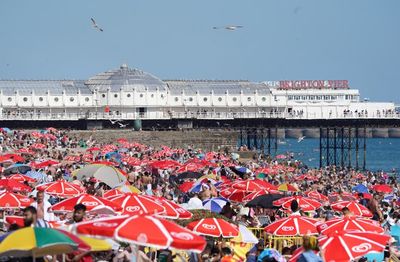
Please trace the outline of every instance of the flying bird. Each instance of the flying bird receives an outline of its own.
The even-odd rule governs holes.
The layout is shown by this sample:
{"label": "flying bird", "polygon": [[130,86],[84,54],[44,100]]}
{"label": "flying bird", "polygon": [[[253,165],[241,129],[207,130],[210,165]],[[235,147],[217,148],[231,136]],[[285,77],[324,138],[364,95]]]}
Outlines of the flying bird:
{"label": "flying bird", "polygon": [[128,124],[124,124],[119,122],[118,123],[121,129],[122,128],[126,128],[124,127],[128,126]]}
{"label": "flying bird", "polygon": [[243,28],[243,26],[239,25],[227,25],[229,26],[217,27],[213,27],[213,29],[225,29],[231,31],[233,31],[240,28]]}
{"label": "flying bird", "polygon": [[103,32],[103,29],[98,26],[96,22],[93,18],[91,18],[92,24],[94,28],[102,32]]}
{"label": "flying bird", "polygon": [[110,119],[109,121],[110,121],[113,126],[114,124],[119,122],[119,120],[114,120]]}
{"label": "flying bird", "polygon": [[299,143],[305,139],[305,136],[302,136],[298,138],[297,142]]}

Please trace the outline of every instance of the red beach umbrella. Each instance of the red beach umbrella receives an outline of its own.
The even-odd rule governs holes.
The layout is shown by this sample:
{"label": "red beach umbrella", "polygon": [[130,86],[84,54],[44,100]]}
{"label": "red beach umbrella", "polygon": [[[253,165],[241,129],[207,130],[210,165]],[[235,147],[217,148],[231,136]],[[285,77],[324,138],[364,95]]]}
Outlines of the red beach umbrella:
{"label": "red beach umbrella", "polygon": [[88,212],[89,211],[90,211],[101,208],[106,207],[116,212],[122,210],[122,207],[111,201],[103,198],[87,194],[82,194],[82,195],[65,200],[55,204],[49,209],[53,211],[54,212],[71,212],[74,210],[74,206],[81,203],[82,204],[86,206]]}
{"label": "red beach umbrella", "polygon": [[177,204],[162,197],[149,196],[145,196],[152,200],[156,203],[164,207],[165,211],[162,213],[156,214],[157,217],[159,217],[171,219],[190,219],[193,215],[193,214]]}
{"label": "red beach umbrella", "polygon": [[30,205],[33,201],[33,199],[20,195],[9,192],[5,192],[5,193],[0,194],[0,209],[7,209],[24,208]]}
{"label": "red beach umbrella", "polygon": [[56,165],[61,164],[57,161],[53,160],[48,160],[38,163],[33,163],[33,167],[38,168],[42,168],[47,167],[52,165]]}
{"label": "red beach umbrella", "polygon": [[38,150],[42,150],[46,148],[47,147],[43,144],[39,143],[35,143],[31,145],[30,148],[31,149]]}
{"label": "red beach umbrella", "polygon": [[317,191],[308,191],[310,192],[306,192],[305,195],[310,198],[312,198],[319,201],[324,202],[325,202],[329,201],[328,197],[322,194]]}
{"label": "red beach umbrella", "polygon": [[184,165],[179,168],[176,172],[179,173],[185,172],[189,171],[196,172],[203,169],[205,166],[203,164],[199,163],[185,163]]}
{"label": "red beach umbrella", "polygon": [[22,154],[26,154],[31,155],[35,154],[35,152],[27,148],[21,148],[23,149],[19,149],[15,152]]}
{"label": "red beach umbrella", "polygon": [[180,185],[178,186],[179,190],[181,190],[183,192],[188,192],[193,186],[195,182],[193,181],[186,181],[184,182]]}
{"label": "red beach umbrella", "polygon": [[247,192],[252,192],[262,190],[267,188],[264,184],[262,180],[256,179],[254,180],[242,180],[237,182],[233,182],[231,185],[232,188],[239,189],[243,190]]}
{"label": "red beach umbrella", "polygon": [[78,223],[71,226],[72,233],[74,233],[86,235],[94,237],[109,238],[113,238],[120,241],[146,246],[158,248],[172,248],[191,251],[199,253],[205,249],[206,241],[202,237],[197,235],[192,232],[169,221],[162,219],[158,219],[151,216],[135,216],[131,217],[127,216],[121,216],[117,217],[114,217]]}
{"label": "red beach umbrella", "polygon": [[153,162],[149,165],[152,166],[153,168],[162,169],[166,169],[170,168],[181,167],[181,164],[179,162],[171,160],[161,160]]}
{"label": "red beach umbrella", "polygon": [[11,179],[0,179],[0,189],[5,190],[16,192],[28,192],[32,191],[32,188],[15,180]]}
{"label": "red beach umbrella", "polygon": [[40,184],[37,188],[38,191],[43,191],[50,195],[63,198],[73,197],[78,196],[84,192],[80,187],[75,184],[71,183],[61,180],[58,181],[49,183],[41,185]]}
{"label": "red beach umbrella", "polygon": [[204,235],[215,237],[219,237],[221,236],[225,238],[229,238],[234,237],[239,235],[239,230],[237,226],[226,221],[222,219],[216,218],[205,218],[200,220],[192,222],[187,225],[187,228],[199,234]]}
{"label": "red beach umbrella", "polygon": [[238,202],[242,202],[244,197],[248,194],[246,192],[245,190],[230,188],[226,188],[220,191],[220,195],[227,199],[231,201]]}
{"label": "red beach umbrella", "polygon": [[97,147],[93,147],[89,148],[85,151],[92,152],[97,151],[101,151],[101,148]]}
{"label": "red beach umbrella", "polygon": [[159,219],[149,216],[137,216],[128,219],[117,228],[115,232],[115,238],[120,241],[157,248],[165,248],[169,247],[182,250],[191,250],[200,254],[204,249],[207,243],[204,238],[195,234],[189,230],[177,225],[174,223],[163,219]]}
{"label": "red beach umbrella", "polygon": [[326,236],[322,236],[318,239],[319,245],[321,251],[324,255],[324,261],[351,261],[361,257],[368,253],[373,252],[383,252],[387,243],[390,239],[390,236],[371,232],[362,232],[354,231],[352,232],[342,231],[340,232],[332,232]]}
{"label": "red beach umbrella", "polygon": [[369,209],[362,205],[354,201],[341,201],[331,205],[332,209],[336,211],[342,211],[343,208],[346,207],[348,208],[350,212],[351,212],[356,216],[360,216],[365,217],[372,218],[373,216]]}
{"label": "red beach umbrella", "polygon": [[380,233],[380,234],[384,233],[384,230],[377,221],[372,220],[354,216],[348,216],[343,218],[333,219],[325,222],[317,227],[318,231],[323,235],[327,235],[335,231],[354,231],[371,232]]}
{"label": "red beach umbrella", "polygon": [[21,216],[6,216],[5,219],[6,224],[10,225],[15,224],[19,226],[20,227],[24,227],[24,218]]}
{"label": "red beach umbrella", "polygon": [[318,234],[317,227],[319,222],[318,220],[298,215],[293,215],[286,218],[281,219],[272,223],[264,228],[267,233],[279,236],[301,236],[307,234],[311,235]]}
{"label": "red beach umbrella", "polygon": [[25,158],[17,154],[7,154],[0,156],[0,162],[5,162],[3,161],[9,160],[16,163],[17,162],[21,162],[25,161]]}
{"label": "red beach umbrella", "polygon": [[328,195],[328,198],[330,202],[343,201],[352,201],[356,200],[356,196],[355,198],[352,193],[348,192],[344,192],[340,193],[335,192]]}
{"label": "red beach umbrella", "polygon": [[29,183],[33,182],[37,181],[36,180],[28,176],[20,174],[15,174],[8,176],[8,179],[11,179],[16,181],[20,183],[25,182],[25,181]]}
{"label": "red beach umbrella", "polygon": [[288,197],[282,198],[273,202],[274,206],[281,206],[286,209],[290,209],[291,203],[295,199],[299,205],[299,208],[304,211],[307,212],[313,211],[321,207],[322,205],[321,203],[316,200],[307,197],[297,196],[291,196],[293,197]]}
{"label": "red beach umbrella", "polygon": [[103,198],[109,199],[113,198],[117,196],[123,195],[126,193],[119,191],[121,190],[116,189],[112,189],[107,191],[103,194]]}
{"label": "red beach umbrella", "polygon": [[377,191],[375,192],[390,193],[394,190],[393,189],[391,186],[385,184],[378,184],[380,185],[376,185],[372,186],[372,190]]}
{"label": "red beach umbrella", "polygon": [[160,213],[165,212],[165,208],[161,205],[155,202],[147,197],[133,193],[126,193],[126,194],[114,197],[111,201],[122,207],[122,214],[136,215],[151,214],[156,214]]}

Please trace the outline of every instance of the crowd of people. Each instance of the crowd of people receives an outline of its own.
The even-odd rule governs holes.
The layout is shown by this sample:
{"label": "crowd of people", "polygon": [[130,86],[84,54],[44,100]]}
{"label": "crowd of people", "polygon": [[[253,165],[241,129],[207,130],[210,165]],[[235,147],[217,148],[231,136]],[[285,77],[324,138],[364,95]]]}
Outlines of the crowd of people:
{"label": "crowd of people", "polygon": [[[166,146],[157,148],[122,139],[117,143],[125,145],[112,147],[100,141],[69,136],[67,131],[50,128],[41,132],[2,130],[0,137],[0,151],[2,155],[17,154],[23,158],[14,162],[12,156],[1,163],[1,179],[6,179],[11,174],[6,171],[15,163],[30,165],[31,171],[44,174],[33,183],[23,182],[32,188],[32,192],[25,192],[35,201],[29,207],[19,210],[6,210],[7,215],[23,215],[23,227],[53,227],[52,222],[66,226],[89,219],[84,204],[75,205],[73,213],[56,214],[49,211],[52,205],[63,200],[34,189],[41,184],[61,180],[65,180],[77,185],[89,194],[101,197],[112,187],[92,177],[86,177],[79,179],[74,175],[77,170],[91,163],[111,163],[125,174],[127,182],[146,195],[163,197],[176,203],[189,210],[203,208],[203,201],[215,197],[223,196],[229,200],[218,213],[233,223],[251,228],[262,228],[282,218],[295,214],[316,218],[321,221],[327,221],[335,217],[352,215],[346,207],[339,212],[331,209],[330,203],[342,200],[354,200],[369,209],[373,215],[372,219],[378,221],[388,233],[393,225],[400,225],[400,204],[398,197],[400,187],[395,176],[390,176],[384,172],[368,172],[361,173],[353,169],[331,166],[321,169],[311,168],[287,155],[286,158],[278,159],[256,154],[252,159],[244,161],[225,152],[206,152],[193,147],[173,149]],[[209,239],[207,246],[201,254],[173,252],[169,250],[154,250],[141,247],[137,250],[128,245],[115,246],[113,251],[95,253],[85,252],[71,254],[66,257],[67,261],[145,261],[283,261],[291,255],[298,245],[286,243],[278,255],[266,255],[266,247],[271,245],[265,232],[259,236],[260,242],[254,246],[240,259],[227,240]],[[241,180],[262,180],[276,187],[285,183],[290,184],[296,190],[275,190],[275,194],[292,195],[301,195],[305,192],[315,191],[329,197],[329,201],[324,202],[322,206],[312,212],[303,212],[296,201],[292,201],[290,209],[253,207],[247,207],[244,201],[239,200],[230,195],[223,194],[221,185]],[[181,165],[195,159],[204,166],[191,171],[205,177],[197,190],[182,190],[182,184],[190,182],[194,184],[199,182],[199,178],[187,178],[178,176],[184,172]],[[307,235],[303,240],[304,254],[296,261],[323,261],[312,249],[317,249],[312,237]],[[371,194],[354,190],[359,184],[369,188],[382,183],[391,187],[392,192],[388,193],[369,191]],[[158,167],[153,165],[154,161],[170,160],[180,164]],[[40,163],[50,159],[58,162],[44,167],[35,167],[35,163]],[[10,224],[2,228],[9,232],[17,230],[22,225]],[[388,246],[387,254],[398,254],[395,249]],[[53,261],[61,258],[54,256]],[[7,260],[20,261],[15,258]],[[239,171],[238,166],[244,168]],[[39,144],[44,146],[35,147]]]}

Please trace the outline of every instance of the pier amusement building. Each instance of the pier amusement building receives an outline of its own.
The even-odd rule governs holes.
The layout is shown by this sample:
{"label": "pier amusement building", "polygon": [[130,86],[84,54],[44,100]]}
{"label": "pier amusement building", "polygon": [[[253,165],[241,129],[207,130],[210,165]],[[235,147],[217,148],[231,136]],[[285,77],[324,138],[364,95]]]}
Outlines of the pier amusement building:
{"label": "pier amusement building", "polygon": [[96,75],[86,80],[0,80],[0,120],[37,121],[101,121],[118,120],[123,121],[146,120],[199,119],[221,120],[246,118],[321,119],[365,118],[397,118],[394,103],[376,103],[362,100],[358,90],[350,88],[347,80],[283,81],[276,81],[256,82],[236,80],[161,80],[153,75],[134,68],[130,68],[124,64],[117,69],[104,72]]}

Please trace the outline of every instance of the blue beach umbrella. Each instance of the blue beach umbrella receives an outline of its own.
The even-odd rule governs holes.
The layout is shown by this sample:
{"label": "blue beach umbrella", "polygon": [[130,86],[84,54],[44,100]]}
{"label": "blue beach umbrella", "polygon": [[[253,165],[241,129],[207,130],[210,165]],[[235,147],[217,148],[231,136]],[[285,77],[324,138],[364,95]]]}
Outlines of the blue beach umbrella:
{"label": "blue beach umbrella", "polygon": [[226,204],[228,202],[229,202],[228,200],[222,197],[213,197],[215,198],[208,199],[204,201],[203,202],[203,206],[204,208],[216,213],[220,213],[222,209]]}
{"label": "blue beach umbrella", "polygon": [[24,174],[31,170],[31,167],[29,165],[23,164],[18,164],[18,163],[11,166],[4,170],[4,174],[6,175],[15,174]]}
{"label": "blue beach umbrella", "polygon": [[25,175],[34,179],[41,183],[44,182],[46,182],[47,176],[43,173],[35,171],[28,171]]}
{"label": "blue beach umbrella", "polygon": [[369,192],[367,187],[362,184],[360,184],[358,185],[353,187],[352,190],[353,191],[355,191],[359,193],[367,193]]}

